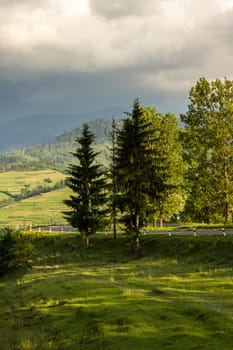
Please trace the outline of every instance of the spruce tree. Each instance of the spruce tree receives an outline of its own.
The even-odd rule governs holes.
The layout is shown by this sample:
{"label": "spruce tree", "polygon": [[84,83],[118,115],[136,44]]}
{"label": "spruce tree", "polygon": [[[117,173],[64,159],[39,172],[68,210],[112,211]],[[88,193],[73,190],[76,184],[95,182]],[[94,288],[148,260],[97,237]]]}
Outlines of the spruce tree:
{"label": "spruce tree", "polygon": [[147,183],[147,179],[148,159],[147,155],[148,151],[148,125],[145,120],[143,108],[140,105],[138,99],[135,98],[132,111],[124,121],[122,129],[118,132],[117,136],[116,159],[116,171],[118,191],[118,205],[121,211],[124,215],[124,222],[128,231],[133,237],[135,241],[136,247],[139,245],[139,236],[140,228],[145,224],[147,213],[147,205],[148,197],[146,193]]}
{"label": "spruce tree", "polygon": [[87,124],[84,124],[82,131],[81,136],[76,138],[76,142],[80,145],[72,155],[78,160],[78,164],[71,164],[68,169],[69,176],[67,180],[67,185],[73,192],[69,199],[65,200],[64,203],[71,209],[64,213],[65,217],[70,224],[81,232],[86,238],[86,247],[88,248],[90,244],[89,236],[95,233],[99,229],[107,211],[105,205],[107,200],[106,193],[106,180],[104,172],[99,164],[96,163],[96,156],[99,154],[93,151],[93,143],[95,139],[95,135],[91,133]]}

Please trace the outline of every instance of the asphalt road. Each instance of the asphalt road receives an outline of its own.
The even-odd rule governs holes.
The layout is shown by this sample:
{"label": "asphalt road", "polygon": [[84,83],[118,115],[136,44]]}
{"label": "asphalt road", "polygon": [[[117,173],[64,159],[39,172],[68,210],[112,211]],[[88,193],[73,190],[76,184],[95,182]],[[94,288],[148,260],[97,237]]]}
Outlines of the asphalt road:
{"label": "asphalt road", "polygon": [[[233,233],[233,229],[225,229],[221,228],[223,229],[211,229],[213,230],[208,229],[192,230],[193,229],[171,231],[167,230],[166,229],[162,231],[158,230],[150,231],[145,231],[142,235],[152,234],[159,235],[191,235],[195,236],[202,235],[232,235]],[[68,226],[45,226],[37,227],[36,230],[40,232],[40,231],[55,232],[61,232],[74,233],[78,232],[71,226],[66,225]],[[112,232],[110,231],[104,231],[101,233],[112,234]],[[122,231],[118,231],[117,234],[121,234],[124,232]]]}

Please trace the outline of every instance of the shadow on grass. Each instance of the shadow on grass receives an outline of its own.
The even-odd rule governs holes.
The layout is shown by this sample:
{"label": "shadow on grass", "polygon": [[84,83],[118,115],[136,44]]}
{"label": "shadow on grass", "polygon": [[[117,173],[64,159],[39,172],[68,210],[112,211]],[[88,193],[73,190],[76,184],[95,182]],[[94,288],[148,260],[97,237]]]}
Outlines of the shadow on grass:
{"label": "shadow on grass", "polygon": [[[86,251],[82,241],[75,236],[31,237],[37,249],[37,259],[31,271],[18,272],[0,280],[0,349],[9,350],[72,350],[81,349],[134,350],[175,349],[232,350],[233,336],[233,324],[232,320],[233,306],[230,290],[232,286],[232,268],[218,267],[228,249],[225,241],[207,240],[205,236],[199,240],[174,237],[146,237],[142,243],[142,250],[139,255],[131,254],[129,240],[123,237],[114,242],[108,237],[96,237],[90,250]],[[217,265],[205,258],[205,253],[212,255],[215,251],[219,253],[216,257]]]}
{"label": "shadow on grass", "polygon": [[[70,300],[44,300],[36,303],[29,308],[25,306],[14,310],[14,316],[8,329],[8,337],[5,337],[12,350],[21,349],[34,349],[38,350],[57,349],[110,349],[114,350],[143,349],[151,350],[162,349],[231,349],[232,339],[232,323],[230,319],[216,312],[205,310],[203,308],[195,307],[188,303],[172,303],[167,296],[161,300],[154,298],[146,300],[142,298],[126,298],[122,296],[115,299],[105,294],[106,300],[87,299],[83,298],[77,302]],[[3,316],[6,320],[8,316],[5,312]],[[15,337],[9,336],[13,332]]]}

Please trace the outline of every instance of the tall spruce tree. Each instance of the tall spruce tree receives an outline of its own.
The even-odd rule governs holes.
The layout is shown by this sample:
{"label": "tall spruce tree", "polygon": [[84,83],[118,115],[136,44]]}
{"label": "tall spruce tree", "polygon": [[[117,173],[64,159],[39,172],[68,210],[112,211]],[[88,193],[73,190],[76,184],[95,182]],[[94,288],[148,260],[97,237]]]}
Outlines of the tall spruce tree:
{"label": "tall spruce tree", "polygon": [[71,164],[68,169],[69,176],[67,180],[67,185],[73,192],[69,199],[65,200],[64,203],[72,209],[64,213],[65,217],[70,224],[81,232],[86,238],[86,247],[88,248],[90,244],[89,236],[94,233],[99,229],[107,211],[105,205],[107,200],[106,193],[106,180],[104,172],[96,162],[96,156],[99,154],[94,152],[93,145],[95,138],[94,134],[90,132],[88,124],[84,124],[81,136],[75,140],[80,144],[73,156],[78,160],[78,164]]}
{"label": "tall spruce tree", "polygon": [[147,210],[148,198],[146,189],[147,185],[148,153],[148,124],[145,119],[143,109],[140,105],[138,99],[135,98],[132,111],[124,121],[122,129],[118,131],[117,137],[116,156],[115,162],[118,191],[118,205],[121,211],[124,215],[124,222],[128,230],[133,237],[137,248],[139,244],[139,235],[140,229],[145,223],[147,216]]}

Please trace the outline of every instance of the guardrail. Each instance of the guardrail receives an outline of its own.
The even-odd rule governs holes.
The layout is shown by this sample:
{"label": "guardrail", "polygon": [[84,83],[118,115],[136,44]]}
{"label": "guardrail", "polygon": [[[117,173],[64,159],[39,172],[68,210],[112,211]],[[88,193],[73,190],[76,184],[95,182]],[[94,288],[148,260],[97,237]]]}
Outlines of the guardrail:
{"label": "guardrail", "polygon": [[[167,229],[161,230],[145,230],[140,234],[145,235],[167,235],[171,236],[176,235],[192,235],[196,237],[196,236],[201,235],[221,235],[225,236],[233,234],[233,229],[218,228],[216,229],[202,229],[196,230],[198,229],[176,230],[165,230]],[[44,226],[30,227],[31,232],[32,230],[40,232],[47,232],[74,233],[78,233],[77,229],[76,229],[69,225],[63,225],[65,226],[60,225],[58,226],[53,225],[49,226]],[[99,231],[96,233],[100,233],[108,235],[113,233],[113,231],[109,230],[102,230],[104,231]],[[117,231],[117,234],[124,234],[124,231]]]}

